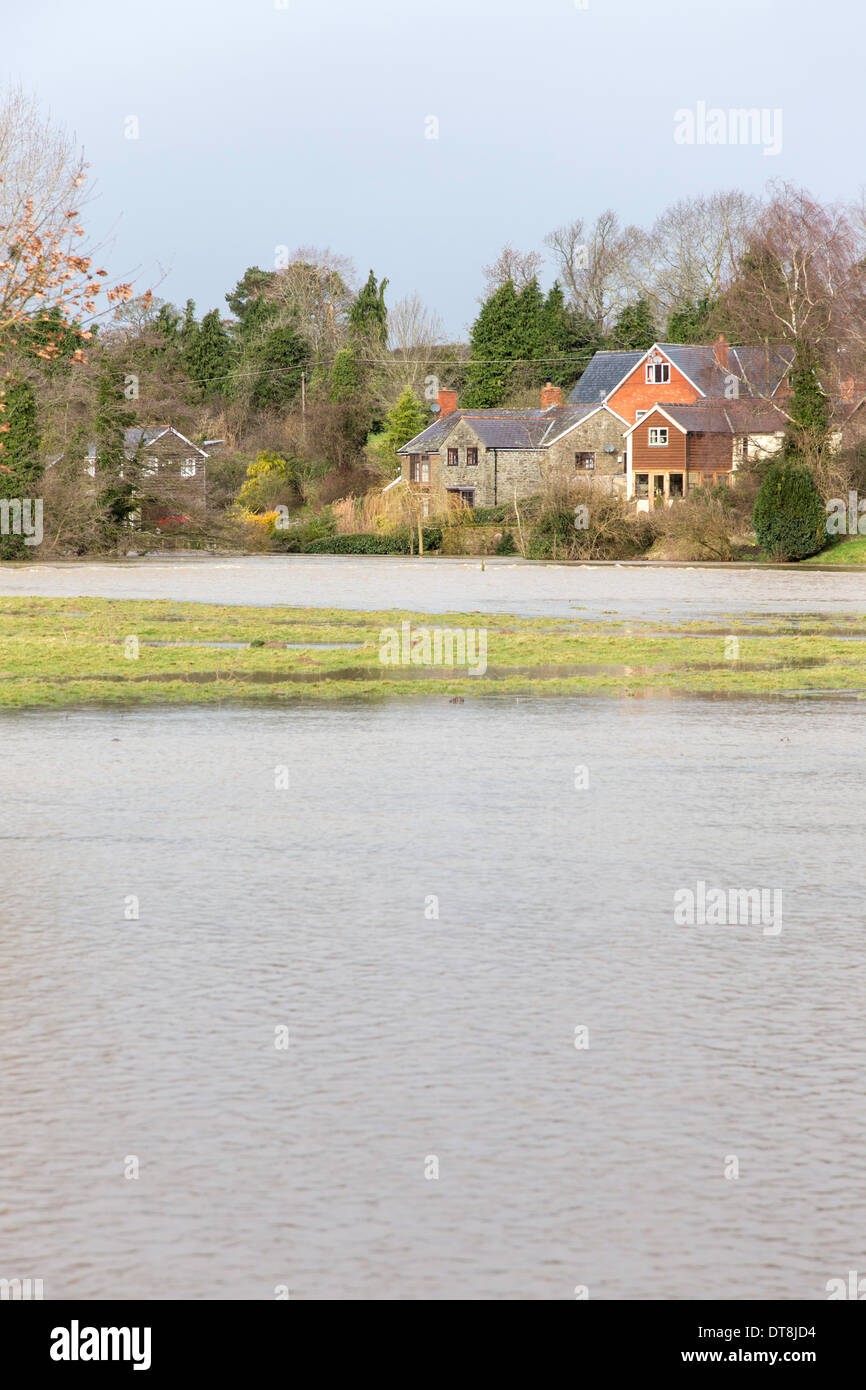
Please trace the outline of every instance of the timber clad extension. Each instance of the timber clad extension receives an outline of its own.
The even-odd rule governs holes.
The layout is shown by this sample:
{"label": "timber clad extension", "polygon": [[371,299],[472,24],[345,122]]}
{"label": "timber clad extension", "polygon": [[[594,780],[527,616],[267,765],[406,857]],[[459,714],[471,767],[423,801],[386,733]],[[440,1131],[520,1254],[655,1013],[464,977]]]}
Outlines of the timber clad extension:
{"label": "timber clad extension", "polygon": [[721,401],[704,400],[687,405],[658,405],[627,431],[627,497],[635,500],[640,511],[673,501],[697,486],[731,482],[736,469],[746,458],[768,457],[780,449],[785,427],[785,415],[771,403],[757,400]]}

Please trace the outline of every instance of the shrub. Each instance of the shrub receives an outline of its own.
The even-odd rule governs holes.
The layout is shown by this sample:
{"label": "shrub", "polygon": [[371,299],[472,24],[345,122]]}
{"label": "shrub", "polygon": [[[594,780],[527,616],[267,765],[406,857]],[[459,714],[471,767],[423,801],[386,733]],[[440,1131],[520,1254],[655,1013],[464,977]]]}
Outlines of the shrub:
{"label": "shrub", "polygon": [[270,531],[270,540],[274,547],[285,552],[296,553],[307,548],[310,543],[332,537],[336,529],[336,520],[330,507],[326,507],[319,513],[308,510],[295,519],[285,528],[276,524],[277,513]]}
{"label": "shrub", "polygon": [[789,462],[771,465],[765,475],[756,499],[753,515],[753,524],[758,541],[764,551],[773,558],[784,561],[801,559],[818,552],[826,542],[826,521],[823,501],[810,471]]}
{"label": "shrub", "polygon": [[730,561],[734,555],[732,534],[736,529],[737,518],[731,501],[731,489],[724,484],[716,488],[693,488],[685,499],[676,502],[659,516],[658,525],[666,541],[671,542],[676,549],[676,558],[688,560],[713,560]]}
{"label": "shrub", "polygon": [[[302,548],[305,554],[342,554],[369,555],[406,554],[410,553],[410,532],[405,528],[394,532],[373,534],[367,533],[333,535],[306,542]],[[422,528],[422,534],[425,551],[438,549],[441,544],[442,536],[441,527]]]}
{"label": "shrub", "polygon": [[494,547],[494,554],[503,556],[514,555],[516,552],[516,546],[512,532],[505,530]]}

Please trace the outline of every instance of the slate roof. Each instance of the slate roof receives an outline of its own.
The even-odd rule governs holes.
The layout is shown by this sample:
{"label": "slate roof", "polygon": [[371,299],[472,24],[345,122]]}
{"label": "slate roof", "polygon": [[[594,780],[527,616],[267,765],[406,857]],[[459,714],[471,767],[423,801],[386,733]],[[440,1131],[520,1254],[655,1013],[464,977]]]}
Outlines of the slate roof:
{"label": "slate roof", "polygon": [[[742,346],[729,348],[729,364],[725,369],[716,362],[715,345],[681,345],[660,342],[656,345],[693,384],[707,397],[722,397],[729,376],[738,379],[741,395],[773,395],[792,362],[792,350],[785,348],[766,350],[760,347]],[[570,404],[598,402],[624,379],[645,356],[643,352],[603,351],[596,353],[567,398]]]}
{"label": "slate roof", "polygon": [[670,404],[660,401],[659,406],[665,413],[690,432],[720,433],[736,435],[757,433],[768,434],[784,430],[787,422],[784,414],[770,403],[755,399],[739,399],[734,401],[723,398],[708,398],[698,402],[686,404]]}
{"label": "slate roof", "polygon": [[[168,433],[172,433],[206,459],[210,456],[202,446],[196,445],[171,426],[149,427],[131,427],[124,430],[124,456],[131,461],[140,447],[146,447]],[[90,460],[98,456],[98,444],[92,440],[87,443],[86,457]],[[46,466],[53,467],[64,457],[64,452],[48,457]],[[207,441],[214,445],[223,441]]]}
{"label": "slate roof", "polygon": [[598,404],[637,364],[645,353],[638,351],[597,351],[568,396],[568,404]]}
{"label": "slate roof", "polygon": [[486,448],[525,450],[545,447],[594,411],[598,405],[568,406],[515,408],[513,409],[492,408],[486,409],[459,408],[436,422],[404,445],[396,452],[400,455],[437,451],[459,420],[466,420]]}

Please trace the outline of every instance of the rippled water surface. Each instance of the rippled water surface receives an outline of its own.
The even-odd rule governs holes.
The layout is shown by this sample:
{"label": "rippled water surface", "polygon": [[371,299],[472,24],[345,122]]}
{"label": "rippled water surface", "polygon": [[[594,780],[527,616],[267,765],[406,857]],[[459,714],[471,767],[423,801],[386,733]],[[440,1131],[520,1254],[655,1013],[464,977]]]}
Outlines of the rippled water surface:
{"label": "rippled water surface", "polygon": [[479,559],[317,556],[259,556],[230,558],[128,560],[115,563],[84,563],[0,566],[0,595],[31,594],[65,597],[94,596],[182,600],[235,604],[278,604],[379,610],[401,608],[425,612],[507,612],[526,616],[621,617],[682,621],[729,614],[866,613],[866,573],[806,569],[732,568],[533,564],[511,559],[487,558],[483,571]]}
{"label": "rippled water surface", "polygon": [[[863,715],[859,702],[503,700],[270,709],[43,712],[3,716],[0,1076],[0,1276],[43,1278],[46,1297],[269,1298],[285,1283],[294,1298],[569,1298],[580,1283],[596,1298],[824,1298],[826,1281],[866,1267],[866,1203],[862,1173],[864,1096]],[[673,893],[702,879],[712,885],[781,888],[784,928],[674,926]],[[229,571],[207,597],[249,600],[268,565]],[[598,575],[541,570],[566,601]],[[589,1028],[589,1049],[574,1048],[578,1026]],[[278,1027],[289,1027],[288,1050],[274,1047]],[[289,768],[289,789],[274,787],[278,767]],[[138,1180],[123,1177],[129,1156],[139,1160]],[[740,1177],[723,1176],[735,1155]]]}

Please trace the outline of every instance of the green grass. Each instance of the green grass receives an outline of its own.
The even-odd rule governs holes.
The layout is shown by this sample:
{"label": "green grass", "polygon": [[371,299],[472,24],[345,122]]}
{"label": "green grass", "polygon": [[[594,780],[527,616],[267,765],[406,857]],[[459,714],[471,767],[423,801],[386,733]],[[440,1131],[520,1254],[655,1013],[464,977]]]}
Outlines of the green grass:
{"label": "green grass", "polygon": [[802,562],[806,564],[839,565],[866,565],[866,536],[857,535],[845,539]]}
{"label": "green grass", "polygon": [[[584,693],[623,695],[695,693],[724,696],[844,691],[858,696],[866,693],[866,618],[745,619],[675,625],[618,621],[602,624],[556,619],[521,619],[506,615],[440,615],[285,608],[253,608],[84,598],[0,598],[0,707],[213,703],[229,700],[276,701],[423,695],[472,696],[496,694],[570,695]],[[405,619],[415,628],[479,628],[487,633],[487,670],[479,675],[433,666],[387,666],[380,661],[382,628],[398,628]],[[220,642],[256,643],[239,649],[198,646],[150,646],[156,642]],[[358,642],[350,649],[286,648],[286,643]],[[738,659],[731,659],[731,636],[738,636]]]}

